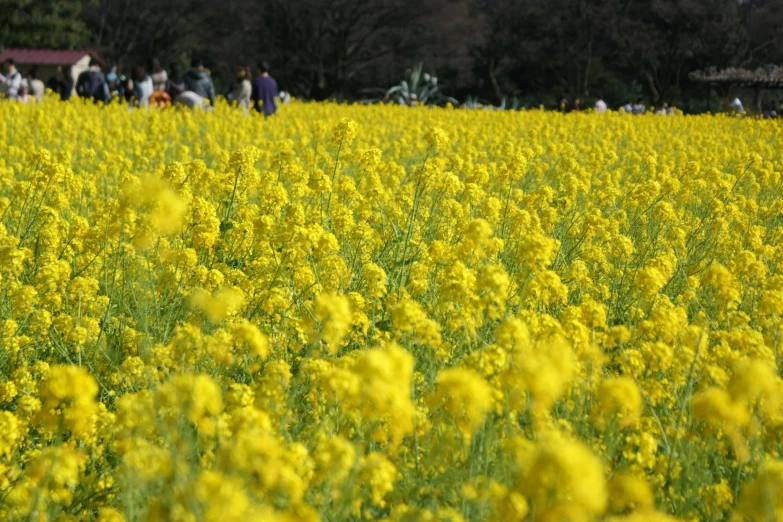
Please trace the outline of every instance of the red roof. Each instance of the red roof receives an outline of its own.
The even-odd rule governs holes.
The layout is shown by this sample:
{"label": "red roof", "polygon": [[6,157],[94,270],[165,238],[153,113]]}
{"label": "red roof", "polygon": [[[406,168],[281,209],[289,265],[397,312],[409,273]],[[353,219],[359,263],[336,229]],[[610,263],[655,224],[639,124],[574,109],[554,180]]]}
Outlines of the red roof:
{"label": "red roof", "polygon": [[87,55],[95,58],[102,62],[96,53],[91,50],[63,50],[41,49],[15,48],[5,48],[0,55],[0,62],[12,57],[19,64],[61,65],[73,65]]}

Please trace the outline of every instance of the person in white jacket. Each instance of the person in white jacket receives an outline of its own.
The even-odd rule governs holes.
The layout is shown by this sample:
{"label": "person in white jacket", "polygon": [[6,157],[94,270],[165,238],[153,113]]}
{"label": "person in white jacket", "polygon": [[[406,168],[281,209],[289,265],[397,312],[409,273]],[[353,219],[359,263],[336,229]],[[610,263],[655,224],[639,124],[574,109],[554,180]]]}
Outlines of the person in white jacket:
{"label": "person in white jacket", "polygon": [[149,98],[154,89],[152,79],[146,72],[143,66],[139,65],[134,68],[133,83],[133,94],[138,106],[145,109],[149,109]]}
{"label": "person in white jacket", "polygon": [[600,95],[595,103],[595,109],[597,113],[601,114],[606,112],[608,108],[607,105]]}
{"label": "person in white jacket", "polygon": [[241,66],[237,68],[236,75],[236,82],[231,93],[231,100],[246,111],[250,108],[252,89],[248,71],[249,69],[245,66]]}
{"label": "person in white jacket", "polygon": [[30,93],[38,104],[42,101],[43,96],[45,92],[45,86],[42,80],[38,79],[38,71],[37,67],[32,67],[28,72],[29,81],[28,81]]}
{"label": "person in white jacket", "polygon": [[15,62],[12,58],[9,58],[5,61],[3,74],[0,74],[0,95],[9,98],[15,98],[17,96],[23,80],[21,73],[20,74],[16,67]]}
{"label": "person in white jacket", "polygon": [[745,113],[744,108],[742,103],[740,99],[739,98],[735,98],[729,105],[733,113],[739,114],[741,115]]}

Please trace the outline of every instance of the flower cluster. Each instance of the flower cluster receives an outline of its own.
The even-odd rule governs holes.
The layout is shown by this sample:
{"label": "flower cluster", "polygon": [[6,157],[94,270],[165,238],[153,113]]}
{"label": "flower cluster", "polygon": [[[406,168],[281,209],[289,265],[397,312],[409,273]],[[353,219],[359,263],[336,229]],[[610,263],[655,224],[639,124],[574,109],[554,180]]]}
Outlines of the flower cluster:
{"label": "flower cluster", "polygon": [[270,120],[242,113],[219,101],[213,111],[129,111],[118,105],[102,107],[76,100],[61,104],[47,99],[35,106],[0,104],[0,490],[0,520],[170,521],[466,520],[592,521],[783,520],[783,382],[780,378],[783,320],[783,156],[781,128],[773,122],[715,116],[668,118],[532,112],[487,112],[291,103]]}

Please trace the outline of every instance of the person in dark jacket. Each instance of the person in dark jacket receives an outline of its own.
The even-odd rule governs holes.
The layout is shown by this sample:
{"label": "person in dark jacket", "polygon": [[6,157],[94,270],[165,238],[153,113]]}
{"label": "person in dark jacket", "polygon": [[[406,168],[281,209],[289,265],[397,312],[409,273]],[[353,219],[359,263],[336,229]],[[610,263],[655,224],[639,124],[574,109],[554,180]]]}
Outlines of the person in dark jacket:
{"label": "person in dark jacket", "polygon": [[91,99],[95,102],[105,102],[109,101],[110,97],[109,89],[107,84],[99,62],[94,58],[90,60],[88,69],[80,74],[77,80],[76,87],[76,91],[79,97]]}
{"label": "person in dark jacket", "polygon": [[170,68],[171,74],[167,80],[166,91],[168,93],[172,100],[176,100],[176,98],[186,90],[183,71],[180,64],[173,63]]}
{"label": "person in dark jacket", "polygon": [[193,59],[191,70],[184,74],[184,82],[186,90],[191,91],[203,98],[209,100],[211,106],[214,106],[215,96],[214,86],[210,77],[204,68],[203,63],[200,59]]}
{"label": "person in dark jacket", "polygon": [[66,67],[58,66],[55,76],[54,76],[48,80],[47,85],[54,92],[59,95],[61,101],[66,101],[71,98],[74,86],[71,69],[70,67]]}
{"label": "person in dark jacket", "polygon": [[125,85],[127,82],[126,78],[118,73],[118,67],[114,64],[109,64],[108,71],[105,76],[106,82],[109,88],[110,97],[120,99],[124,98]]}
{"label": "person in dark jacket", "polygon": [[257,67],[257,75],[253,82],[252,91],[252,99],[256,110],[264,113],[265,117],[273,115],[276,110],[276,101],[278,94],[278,87],[276,82],[269,74],[269,64],[265,62],[261,62]]}

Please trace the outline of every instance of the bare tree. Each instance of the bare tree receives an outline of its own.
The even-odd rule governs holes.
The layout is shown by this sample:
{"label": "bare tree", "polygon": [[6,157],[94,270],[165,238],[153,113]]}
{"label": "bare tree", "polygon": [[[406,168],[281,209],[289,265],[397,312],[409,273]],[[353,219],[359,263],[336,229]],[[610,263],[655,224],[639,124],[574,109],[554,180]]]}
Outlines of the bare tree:
{"label": "bare tree", "polygon": [[712,65],[727,65],[738,53],[742,32],[738,0],[623,0],[616,2],[619,8],[611,27],[610,36],[631,72],[641,79],[654,103],[658,102],[678,91],[689,69]]}
{"label": "bare tree", "polygon": [[[687,72],[709,66],[754,66],[783,61],[783,3],[779,0],[260,0],[221,0],[215,3],[198,0],[97,0],[84,3],[80,18],[90,35],[79,44],[88,45],[125,67],[154,56],[165,61],[185,62],[194,52],[204,58],[218,79],[231,78],[234,66],[268,59],[280,84],[301,96],[354,98],[363,87],[380,87],[397,83],[406,68],[421,62],[467,92],[489,96],[499,102],[505,96],[520,94],[540,98],[562,93],[573,97],[609,88],[619,97],[642,85],[654,103],[675,97],[689,88]],[[0,0],[14,5],[20,0]]]}
{"label": "bare tree", "polygon": [[286,62],[292,76],[310,78],[314,90],[330,89],[338,98],[342,98],[348,85],[365,71],[391,59],[415,42],[416,30],[420,25],[421,18],[427,11],[426,4],[413,0],[264,0],[265,9],[270,23],[266,26],[271,32],[271,51]]}

